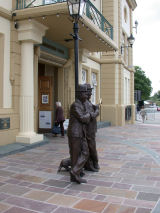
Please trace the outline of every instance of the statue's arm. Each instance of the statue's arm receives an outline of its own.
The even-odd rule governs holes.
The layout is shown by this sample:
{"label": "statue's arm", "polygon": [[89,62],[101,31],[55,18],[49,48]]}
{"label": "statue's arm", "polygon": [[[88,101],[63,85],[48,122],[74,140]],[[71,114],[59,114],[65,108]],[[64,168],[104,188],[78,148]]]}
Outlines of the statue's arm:
{"label": "statue's arm", "polygon": [[83,123],[87,123],[85,124],[89,123],[90,119],[90,113],[86,112],[85,114],[80,107],[79,108],[78,104],[74,104],[76,105],[72,105],[72,107],[71,111],[78,120]]}
{"label": "statue's arm", "polygon": [[92,105],[94,110],[95,111],[91,113],[91,117],[94,118],[96,118],[99,114],[99,105]]}

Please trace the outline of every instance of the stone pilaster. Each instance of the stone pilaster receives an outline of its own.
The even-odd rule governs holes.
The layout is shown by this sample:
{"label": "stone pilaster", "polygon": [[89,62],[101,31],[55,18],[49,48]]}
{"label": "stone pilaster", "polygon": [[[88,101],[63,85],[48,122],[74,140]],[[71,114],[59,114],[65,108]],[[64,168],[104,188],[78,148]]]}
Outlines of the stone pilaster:
{"label": "stone pilaster", "polygon": [[28,143],[32,143],[36,142],[44,140],[43,139],[43,135],[36,134],[34,130],[34,44],[38,43],[42,43],[42,38],[45,34],[45,32],[47,28],[43,25],[35,21],[30,21],[26,20],[24,21],[20,21],[19,23],[18,36],[18,40],[21,41],[21,78],[20,83],[21,81],[20,92],[20,131],[16,139],[17,142]]}

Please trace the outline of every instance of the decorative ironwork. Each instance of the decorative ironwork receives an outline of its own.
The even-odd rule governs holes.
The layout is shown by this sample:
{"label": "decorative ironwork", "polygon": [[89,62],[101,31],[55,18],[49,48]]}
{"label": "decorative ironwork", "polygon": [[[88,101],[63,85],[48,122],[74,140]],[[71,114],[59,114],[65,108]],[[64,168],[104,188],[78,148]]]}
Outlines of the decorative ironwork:
{"label": "decorative ironwork", "polygon": [[86,6],[86,14],[85,14],[88,18],[92,20],[94,24],[95,24],[104,32],[111,38],[113,39],[113,28],[112,26],[105,18],[92,3],[88,0]]}
{"label": "decorative ironwork", "polygon": [[62,3],[67,1],[65,0],[17,0],[17,10],[19,9],[23,9],[31,7],[40,6],[51,4]]}
{"label": "decorative ironwork", "polygon": [[[85,15],[96,25],[105,33],[112,39],[113,39],[113,28],[112,26],[106,19],[98,10],[89,0],[87,0],[86,4]],[[53,4],[66,2],[66,0],[17,0],[17,10],[22,9],[33,7],[42,6],[50,4]]]}

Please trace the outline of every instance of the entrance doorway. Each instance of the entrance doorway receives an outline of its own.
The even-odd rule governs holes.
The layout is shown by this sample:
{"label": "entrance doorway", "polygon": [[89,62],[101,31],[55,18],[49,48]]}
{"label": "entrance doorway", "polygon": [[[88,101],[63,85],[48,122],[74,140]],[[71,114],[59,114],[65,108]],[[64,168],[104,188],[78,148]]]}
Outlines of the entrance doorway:
{"label": "entrance doorway", "polygon": [[38,128],[38,132],[41,133],[46,133],[51,132],[53,126],[55,110],[55,103],[57,100],[57,74],[58,70],[57,67],[56,67],[46,64],[39,63],[38,68],[38,111],[39,117]]}

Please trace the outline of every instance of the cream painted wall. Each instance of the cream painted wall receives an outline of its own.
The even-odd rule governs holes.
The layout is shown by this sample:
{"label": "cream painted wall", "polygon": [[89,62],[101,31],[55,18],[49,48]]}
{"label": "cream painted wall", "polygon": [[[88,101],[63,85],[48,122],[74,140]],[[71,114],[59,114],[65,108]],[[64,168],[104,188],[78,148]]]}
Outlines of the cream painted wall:
{"label": "cream painted wall", "polygon": [[[128,5],[126,1],[127,0],[122,0],[122,28],[125,33],[129,36],[130,34],[130,10]],[[127,19],[125,23],[124,14],[124,8],[126,8],[127,14]]]}
{"label": "cream painted wall", "polygon": [[87,62],[82,64],[86,66],[94,69],[100,71],[100,64],[95,62],[92,60],[88,58],[87,57]]}
{"label": "cream painted wall", "polygon": [[3,88],[3,108],[11,108],[12,106],[12,89],[10,79],[10,30],[11,26],[10,21],[7,20],[1,17],[0,18],[0,33],[3,33],[4,35],[4,62],[3,79],[3,83],[4,81]]}
{"label": "cream painted wall", "polygon": [[0,0],[0,7],[2,7],[8,10],[12,10],[12,0]]}

